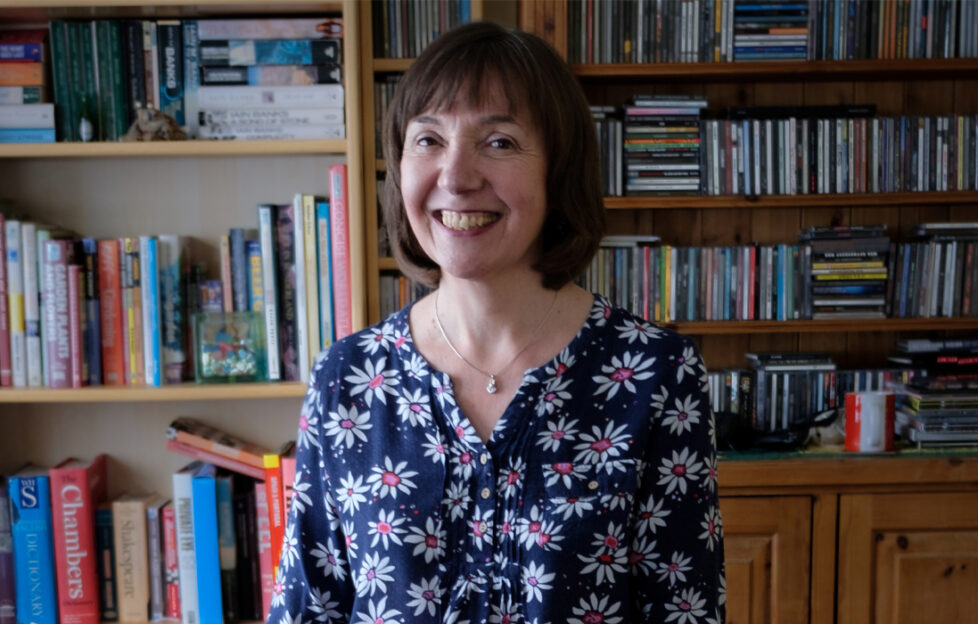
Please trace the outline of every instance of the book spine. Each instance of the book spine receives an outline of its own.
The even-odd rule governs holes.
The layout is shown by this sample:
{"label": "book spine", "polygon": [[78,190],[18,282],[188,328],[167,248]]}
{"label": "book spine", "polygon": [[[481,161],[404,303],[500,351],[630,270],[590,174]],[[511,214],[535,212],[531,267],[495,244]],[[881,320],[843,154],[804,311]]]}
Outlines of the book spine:
{"label": "book spine", "polygon": [[159,20],[157,24],[157,44],[159,68],[159,110],[173,118],[178,125],[186,126],[184,102],[184,65],[182,61],[184,54],[181,22],[174,20]]}
{"label": "book spine", "polygon": [[133,351],[135,347],[132,334],[133,325],[131,315],[133,308],[132,269],[126,249],[126,239],[120,237],[117,241],[119,253],[119,258],[121,293],[120,303],[123,338],[120,344],[123,355],[124,385],[130,385],[135,384],[133,370]]}
{"label": "book spine", "polygon": [[278,578],[278,571],[284,534],[285,514],[283,481],[281,463],[281,457],[276,454],[269,454],[264,457],[265,467],[265,490],[267,506],[271,548],[270,556],[273,570],[273,578]]}
{"label": "book spine", "polygon": [[197,138],[199,131],[199,118],[198,91],[200,84],[198,21],[188,19],[182,21],[183,65],[184,93],[184,106],[187,136],[191,139]]}
{"label": "book spine", "polygon": [[23,272],[23,315],[25,348],[24,353],[26,373],[26,386],[31,387],[42,387],[42,373],[40,329],[39,291],[38,284],[36,234],[36,225],[25,221],[21,225],[21,254],[20,259]]}
{"label": "book spine", "polygon": [[71,387],[71,360],[69,327],[68,256],[68,243],[60,240],[50,240],[45,243],[44,252],[44,264],[43,297],[45,302],[46,327],[45,344],[49,374],[49,386],[53,388],[64,388]]}
{"label": "book spine", "polygon": [[127,309],[128,327],[130,379],[130,384],[141,386],[145,384],[144,372],[145,368],[144,351],[145,352],[143,322],[143,296],[142,292],[144,277],[142,273],[141,254],[139,238],[133,237],[124,237],[125,258],[127,269],[127,274],[131,295],[126,299]]}
{"label": "book spine", "polygon": [[222,603],[223,621],[228,624],[238,622],[240,618],[238,599],[237,560],[236,530],[235,528],[231,476],[223,475],[215,479],[216,493],[220,575],[220,582]]}
{"label": "book spine", "polygon": [[275,239],[278,244],[276,251],[276,279],[278,286],[279,333],[282,379],[289,381],[300,381],[298,349],[298,295],[296,274],[297,270],[296,243],[297,237],[294,204],[283,204],[276,207]]}
{"label": "book spine", "polygon": [[320,313],[320,300],[318,270],[318,250],[317,246],[318,236],[316,217],[316,197],[312,195],[303,195],[302,218],[304,242],[304,267],[306,310],[307,329],[308,335],[307,342],[306,379],[308,379],[309,369],[321,348],[322,342],[320,332],[321,324]]}
{"label": "book spine", "polygon": [[332,345],[335,340],[334,330],[333,305],[332,263],[330,221],[330,207],[328,201],[316,201],[317,254],[320,321],[320,349],[324,349]]}
{"label": "book spine", "polygon": [[68,266],[68,318],[70,353],[70,373],[71,387],[76,388],[82,387],[86,378],[86,371],[84,365],[82,330],[82,271],[79,265],[72,264]]}
{"label": "book spine", "polygon": [[7,387],[12,386],[12,376],[10,344],[10,331],[8,309],[8,302],[6,240],[6,224],[4,216],[0,212],[0,386]]}
{"label": "book spine", "polygon": [[173,504],[176,516],[177,552],[179,571],[179,593],[182,624],[199,624],[197,579],[195,549],[195,539],[193,514],[192,474],[186,469],[173,474]]}
{"label": "book spine", "polygon": [[25,387],[27,383],[26,340],[24,313],[24,292],[22,259],[21,222],[17,220],[7,220],[5,224],[5,241],[6,255],[8,311],[12,377],[13,387]]}
{"label": "book spine", "polygon": [[160,312],[163,370],[164,383],[173,384],[182,382],[188,375],[188,354],[191,350],[189,324],[185,287],[189,281],[189,260],[186,238],[176,235],[159,235],[157,239],[157,250],[160,299]]}
{"label": "book spine", "polygon": [[7,480],[0,476],[0,624],[16,624],[16,584],[13,548],[13,539],[11,527],[10,503]]}
{"label": "book spine", "polygon": [[123,59],[123,69],[125,89],[126,122],[127,126],[136,120],[135,111],[137,107],[146,105],[147,101],[143,47],[143,28],[141,20],[126,20],[122,22],[121,45],[121,51]]}
{"label": "book spine", "polygon": [[119,621],[124,622],[144,622],[148,619],[149,609],[149,570],[147,525],[145,504],[142,500],[118,501],[112,503],[113,517],[114,543],[116,558],[116,573],[119,609]]}
{"label": "book spine", "polygon": [[259,241],[249,240],[246,243],[246,249],[248,272],[248,284],[249,288],[248,297],[249,310],[256,312],[264,312],[264,297],[262,271],[261,246]]}
{"label": "book spine", "polygon": [[11,503],[14,567],[16,575],[16,609],[18,622],[37,624],[59,624],[57,609],[58,601],[49,476],[14,476],[9,479],[9,496]]}
{"label": "book spine", "polygon": [[255,491],[251,481],[247,481],[247,487],[239,487],[235,482],[232,496],[233,504],[236,553],[235,565],[238,599],[238,612],[242,620],[263,620],[260,586],[260,566],[257,554],[257,533],[255,512]]}
{"label": "book spine", "polygon": [[150,621],[158,621],[164,618],[165,599],[163,571],[163,533],[161,507],[157,506],[151,506],[146,509],[147,536],[149,576],[149,606]]}
{"label": "book spine", "polygon": [[259,562],[260,574],[261,614],[260,620],[264,620],[270,611],[272,598],[274,590],[274,566],[272,559],[271,535],[267,500],[266,485],[263,481],[255,481],[255,508],[257,553]]}
{"label": "book spine", "polygon": [[304,211],[304,202],[302,194],[295,194],[293,201],[292,210],[294,233],[295,313],[296,355],[298,370],[298,380],[307,382],[309,374],[309,317],[306,275],[307,270],[306,261],[306,241]]}
{"label": "book spine", "polygon": [[155,387],[162,386],[162,359],[158,259],[157,260],[158,240],[151,236],[139,236],[140,252],[140,271],[142,278],[141,294],[142,298],[144,373],[146,385]]}
{"label": "book spine", "polygon": [[82,285],[83,315],[84,319],[82,336],[84,357],[86,363],[87,375],[85,382],[89,385],[98,385],[102,384],[101,332],[100,309],[98,282],[98,243],[95,239],[88,238],[81,240],[82,264]]}
{"label": "book spine", "polygon": [[164,561],[165,601],[164,616],[168,619],[180,620],[181,616],[180,603],[180,589],[178,551],[176,510],[174,504],[170,503],[162,508],[163,542]]}
{"label": "book spine", "polygon": [[159,75],[159,66],[157,58],[157,24],[151,20],[142,20],[142,46],[144,74],[143,79],[144,85],[143,89],[146,95],[143,106],[160,110]]}
{"label": "book spine", "polygon": [[97,573],[94,516],[96,507],[105,497],[105,456],[103,455],[87,467],[52,468],[50,472],[54,545],[58,583],[59,609],[59,621],[63,624],[96,624],[100,623],[99,589]]}
{"label": "book spine", "polygon": [[111,504],[103,503],[96,508],[95,515],[95,537],[97,553],[97,571],[99,582],[100,619],[104,622],[113,622],[118,621],[117,597],[117,590],[115,574],[115,560],[113,518]]}
{"label": "book spine", "polygon": [[342,85],[336,84],[324,85],[280,86],[201,86],[198,90],[198,106],[203,110],[214,108],[284,108],[333,107],[342,107],[344,103],[344,90]]}
{"label": "book spine", "polygon": [[333,272],[334,298],[334,328],[337,340],[353,332],[352,306],[352,292],[349,239],[349,223],[347,197],[347,168],[345,164],[334,164],[329,167],[331,247]]}
{"label": "book spine", "polygon": [[250,311],[249,294],[249,279],[244,232],[244,228],[230,228],[229,234],[231,281],[234,311]]}
{"label": "book spine", "polygon": [[262,204],[258,206],[263,292],[263,304],[265,323],[268,373],[268,380],[277,381],[281,379],[279,352],[277,294],[276,293],[275,246],[273,245],[274,231],[275,209],[273,205]]}
{"label": "book spine", "polygon": [[225,234],[219,236],[219,253],[221,292],[221,307],[224,312],[232,312],[234,309],[233,294],[233,283],[230,244],[230,236]]}
{"label": "book spine", "polygon": [[97,100],[96,106],[98,121],[97,125],[98,131],[97,138],[102,141],[115,140],[112,134],[115,129],[115,95],[111,87],[111,66],[112,62],[109,29],[110,22],[106,20],[95,20],[89,23],[93,45],[93,60],[97,82],[96,86]]}
{"label": "book spine", "polygon": [[194,475],[192,482],[194,540],[195,544],[196,578],[199,600],[199,624],[223,624],[221,576],[219,549],[217,499],[215,477],[211,475]]}

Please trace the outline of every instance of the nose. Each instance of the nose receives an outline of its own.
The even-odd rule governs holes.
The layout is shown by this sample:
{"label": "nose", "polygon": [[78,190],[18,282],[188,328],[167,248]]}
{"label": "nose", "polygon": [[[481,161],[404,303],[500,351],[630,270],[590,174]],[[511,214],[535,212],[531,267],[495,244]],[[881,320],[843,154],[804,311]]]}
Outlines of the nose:
{"label": "nose", "polygon": [[445,150],[443,154],[439,176],[439,186],[452,194],[462,194],[478,190],[482,187],[484,179],[480,171],[477,155],[473,149],[456,144]]}

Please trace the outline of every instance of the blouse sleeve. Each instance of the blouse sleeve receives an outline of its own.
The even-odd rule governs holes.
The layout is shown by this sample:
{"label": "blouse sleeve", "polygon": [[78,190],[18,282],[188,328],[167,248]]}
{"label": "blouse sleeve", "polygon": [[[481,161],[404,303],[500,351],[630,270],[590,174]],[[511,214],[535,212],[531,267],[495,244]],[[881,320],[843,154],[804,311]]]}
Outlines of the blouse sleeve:
{"label": "blouse sleeve", "polygon": [[267,624],[299,624],[348,622],[352,608],[352,598],[355,594],[350,573],[345,543],[329,483],[330,479],[323,457],[324,447],[321,427],[323,422],[323,394],[317,381],[322,369],[320,361],[312,377],[302,408],[296,442],[296,472],[292,497],[270,611],[266,619]]}
{"label": "blouse sleeve", "polygon": [[656,355],[667,360],[661,368],[663,378],[651,401],[650,435],[639,477],[638,492],[632,520],[631,568],[633,573],[632,598],[635,612],[643,615],[643,622],[723,622],[725,615],[725,590],[722,529],[717,496],[715,428],[709,400],[706,369],[698,350],[689,338],[682,338],[677,350]]}

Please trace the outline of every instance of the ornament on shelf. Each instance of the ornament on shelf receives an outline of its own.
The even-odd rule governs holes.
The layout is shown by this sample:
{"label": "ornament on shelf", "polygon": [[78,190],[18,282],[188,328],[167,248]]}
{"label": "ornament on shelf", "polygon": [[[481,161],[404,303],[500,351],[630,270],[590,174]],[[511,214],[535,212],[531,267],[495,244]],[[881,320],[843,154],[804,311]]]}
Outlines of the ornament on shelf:
{"label": "ornament on shelf", "polygon": [[121,137],[122,141],[162,141],[187,140],[187,134],[173,118],[154,108],[138,106],[136,110],[136,119],[125,134]]}

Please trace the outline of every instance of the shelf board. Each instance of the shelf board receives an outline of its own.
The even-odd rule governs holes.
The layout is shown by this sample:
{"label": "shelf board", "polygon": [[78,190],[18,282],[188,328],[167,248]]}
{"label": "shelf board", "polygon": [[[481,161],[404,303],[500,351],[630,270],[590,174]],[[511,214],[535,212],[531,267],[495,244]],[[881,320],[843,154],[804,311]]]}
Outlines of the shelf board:
{"label": "shelf board", "polygon": [[325,140],[272,140],[254,141],[214,140],[135,142],[94,142],[90,143],[70,142],[23,144],[0,144],[0,158],[60,158],[117,157],[212,156],[262,155],[277,154],[346,154],[347,142],[344,138]]}
{"label": "shelf board", "polygon": [[399,270],[396,260],[392,257],[380,257],[378,260],[378,270]]}
{"label": "shelf board", "polygon": [[378,172],[386,172],[387,168],[386,160],[382,158],[376,160],[375,167]]}
{"label": "shelf board", "polygon": [[[127,9],[139,5],[131,0],[0,0],[0,9],[45,8],[84,8]],[[242,11],[262,10],[270,4],[265,0],[156,0],[152,6],[182,7],[205,9],[209,7],[232,8],[240,7]],[[300,9],[304,11],[338,12],[342,10],[343,4],[340,0],[325,1],[307,0],[289,0],[283,3],[274,3],[276,12],[287,14]]]}
{"label": "shelf board", "polygon": [[717,196],[694,195],[688,196],[605,197],[605,208],[611,210],[661,210],[684,209],[735,209],[820,207],[843,206],[851,207],[860,206],[938,205],[947,204],[978,204],[978,191],[945,191],[941,192],[905,192],[883,193],[831,194],[736,196],[729,195]]}
{"label": "shelf board", "polygon": [[798,320],[788,321],[723,321],[677,322],[661,323],[661,325],[687,334],[698,335],[771,334],[775,333],[880,332],[914,331],[961,330],[978,330],[978,317],[974,318],[919,318],[905,319],[901,318],[873,319]]}
{"label": "shelf board", "polygon": [[410,67],[414,60],[413,58],[375,58],[373,61],[373,68],[374,72],[404,72]]}
{"label": "shelf board", "polygon": [[277,382],[272,383],[218,384],[209,385],[183,384],[164,386],[156,388],[146,387],[95,386],[76,389],[22,388],[5,388],[0,391],[0,403],[58,403],[147,402],[197,401],[237,399],[242,400],[287,398],[302,398],[306,392],[306,384],[296,382]]}
{"label": "shelf board", "polygon": [[607,78],[644,80],[656,78],[664,78],[675,81],[767,79],[775,80],[798,81],[804,79],[830,79],[859,78],[864,80],[943,79],[973,76],[978,70],[978,58],[959,59],[913,59],[891,60],[733,62],[727,63],[667,63],[573,64],[572,69],[581,79],[602,79]]}

